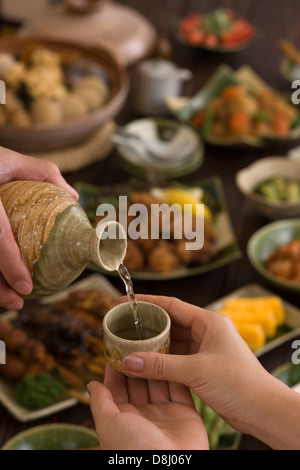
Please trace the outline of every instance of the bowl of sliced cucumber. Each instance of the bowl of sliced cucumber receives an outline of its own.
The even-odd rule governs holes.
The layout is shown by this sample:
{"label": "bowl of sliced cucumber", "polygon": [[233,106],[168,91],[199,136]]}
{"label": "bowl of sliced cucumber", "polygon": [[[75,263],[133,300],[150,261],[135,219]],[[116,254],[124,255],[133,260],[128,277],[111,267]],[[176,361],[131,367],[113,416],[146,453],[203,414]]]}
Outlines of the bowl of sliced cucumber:
{"label": "bowl of sliced cucumber", "polygon": [[240,191],[257,211],[270,220],[277,220],[296,217],[300,217],[300,163],[292,160],[286,157],[269,157],[257,161],[246,168],[238,172],[236,176],[236,183]]}

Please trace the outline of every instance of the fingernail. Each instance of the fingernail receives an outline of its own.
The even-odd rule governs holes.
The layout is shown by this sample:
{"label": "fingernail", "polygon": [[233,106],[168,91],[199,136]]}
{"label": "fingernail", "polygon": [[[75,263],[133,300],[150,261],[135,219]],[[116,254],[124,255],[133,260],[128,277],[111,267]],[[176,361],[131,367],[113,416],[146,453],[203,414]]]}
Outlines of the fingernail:
{"label": "fingernail", "polygon": [[90,383],[86,385],[87,391],[90,396],[91,394],[91,387]]}
{"label": "fingernail", "polygon": [[133,372],[142,372],[144,369],[144,361],[142,358],[138,357],[126,357],[123,361],[123,363],[122,364],[125,370]]}
{"label": "fingernail", "polygon": [[22,295],[27,295],[31,293],[32,291],[33,285],[26,281],[20,281],[16,283],[14,287],[17,292]]}

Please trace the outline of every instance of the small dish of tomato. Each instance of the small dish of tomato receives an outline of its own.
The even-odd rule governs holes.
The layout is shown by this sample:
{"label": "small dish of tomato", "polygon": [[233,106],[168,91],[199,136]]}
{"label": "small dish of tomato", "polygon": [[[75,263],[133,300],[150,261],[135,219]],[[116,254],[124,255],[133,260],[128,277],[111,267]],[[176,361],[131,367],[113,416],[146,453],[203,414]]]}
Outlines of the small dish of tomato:
{"label": "small dish of tomato", "polygon": [[254,41],[258,39],[260,35],[255,27],[246,19],[242,17],[238,17],[231,9],[216,9],[209,13],[204,15],[193,13],[181,19],[176,22],[176,34],[178,39],[184,44],[192,47],[205,49],[220,52],[234,52],[250,46]]}

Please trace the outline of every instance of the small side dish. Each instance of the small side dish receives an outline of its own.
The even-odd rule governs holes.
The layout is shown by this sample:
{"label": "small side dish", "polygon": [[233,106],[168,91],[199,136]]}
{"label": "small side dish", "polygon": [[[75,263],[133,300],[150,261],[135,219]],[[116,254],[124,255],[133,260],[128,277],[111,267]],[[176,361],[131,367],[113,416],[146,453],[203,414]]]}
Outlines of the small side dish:
{"label": "small side dish", "polygon": [[257,284],[249,284],[233,292],[205,307],[206,309],[231,316],[237,328],[244,339],[249,345],[257,358],[291,339],[299,337],[300,323],[299,309],[289,303],[282,297],[272,292]]}
{"label": "small side dish", "polygon": [[230,51],[242,45],[249,43],[254,37],[257,31],[255,27],[250,24],[248,20],[242,17],[238,17],[234,11],[229,9],[216,9],[211,12],[204,15],[193,13],[184,18],[179,21],[179,32],[180,36],[188,45],[197,47],[201,46],[208,49],[213,49],[217,48]]}
{"label": "small side dish", "polygon": [[[145,225],[147,229],[147,237],[141,237],[136,240],[129,237],[127,241],[127,252],[124,260],[124,264],[130,272],[142,272],[146,270],[154,273],[169,274],[183,267],[202,265],[210,262],[216,256],[215,248],[217,237],[214,227],[214,222],[212,213],[208,206],[204,205],[204,245],[200,249],[192,250],[186,250],[187,240],[194,242],[197,224],[196,219],[197,204],[204,204],[204,192],[199,188],[174,188],[170,187],[165,189],[157,188],[152,188],[148,191],[130,191],[128,198],[128,214],[130,211],[130,207],[136,204],[140,204],[147,208],[147,216],[141,216],[141,226]],[[184,209],[185,205],[190,204],[192,225],[188,234],[184,224],[184,212],[180,211],[164,215],[160,214],[159,219],[152,217],[152,207],[158,207],[162,204],[167,204],[170,209],[176,205]],[[177,225],[181,220],[180,238],[176,235]],[[122,208],[117,206],[120,218]],[[126,230],[130,226],[131,218],[129,218]],[[95,226],[99,223],[100,219],[96,217]]]}
{"label": "small side dish", "polygon": [[[97,220],[101,220],[100,210],[95,216],[99,205],[108,203],[114,208],[113,217],[120,221],[124,228],[128,227],[128,246],[127,255],[124,263],[130,272],[132,279],[149,280],[162,280],[177,279],[200,274],[216,269],[239,258],[241,254],[229,216],[222,182],[218,176],[211,178],[204,179],[192,185],[185,185],[175,181],[171,184],[164,180],[131,179],[123,184],[101,187],[78,182],[74,185],[80,197],[79,202],[93,225],[97,225]],[[191,217],[189,212],[186,213],[188,220],[184,225],[181,218],[184,211],[179,211],[178,223],[175,228],[175,212],[176,206],[189,205],[195,215],[195,205],[199,204],[204,206],[200,222]],[[205,222],[204,247],[200,249],[202,228],[202,216],[204,212]],[[94,271],[99,272],[99,268],[90,262],[89,268]],[[186,243],[200,243],[191,250]],[[153,217],[151,218],[152,210],[146,210],[149,205],[153,205]],[[125,202],[119,198],[121,194],[126,197]],[[143,210],[139,212],[137,208],[142,206]],[[155,234],[150,234],[153,229]]]}
{"label": "small side dish", "polygon": [[280,157],[274,156],[263,158],[258,160],[241,170],[236,175],[236,184],[240,191],[253,208],[256,211],[271,220],[280,220],[300,216],[300,168],[299,163],[285,156]]}
{"label": "small side dish", "polygon": [[294,240],[283,244],[273,251],[266,261],[266,267],[268,271],[278,277],[286,280],[298,283],[300,287],[300,240]]}
{"label": "small side dish", "polygon": [[283,77],[290,82],[299,79],[300,75],[300,53],[296,46],[288,40],[280,40],[278,46],[283,53],[285,57],[282,62],[280,67]]}
{"label": "small side dish", "polygon": [[299,294],[300,288],[300,219],[294,218],[290,219],[280,220],[264,226],[254,233],[249,240],[247,249],[249,260],[258,273],[268,281],[278,287],[294,293]]}
{"label": "small side dish", "polygon": [[256,188],[254,189],[254,193],[259,195],[265,198],[269,201],[276,202],[286,202],[291,203],[300,202],[300,181],[299,181],[279,175],[269,178],[258,184]]}
{"label": "small side dish", "polygon": [[271,87],[251,68],[245,65],[236,70],[224,64],[219,66],[207,83],[191,98],[185,97],[169,97],[167,101],[169,108],[179,121],[191,125],[200,132],[206,142],[218,146],[230,146],[262,148],[281,145],[290,142],[299,138],[300,130],[300,117],[298,107],[291,102],[291,94],[281,93]]}
{"label": "small side dish", "polygon": [[288,136],[298,119],[297,109],[288,102],[280,95],[270,90],[254,89],[243,84],[237,84],[228,86],[221,90],[220,94],[210,99],[204,109],[195,111],[191,118],[191,124],[206,134],[210,134],[222,137],[233,137],[246,135],[256,137],[276,137],[283,138]]}
{"label": "small side dish", "polygon": [[246,341],[251,350],[255,351],[263,347],[269,341],[276,337],[280,327],[285,324],[286,314],[281,299],[276,296],[269,296],[271,297],[241,298],[225,299],[223,306],[219,313],[227,316],[232,320],[242,338]]}

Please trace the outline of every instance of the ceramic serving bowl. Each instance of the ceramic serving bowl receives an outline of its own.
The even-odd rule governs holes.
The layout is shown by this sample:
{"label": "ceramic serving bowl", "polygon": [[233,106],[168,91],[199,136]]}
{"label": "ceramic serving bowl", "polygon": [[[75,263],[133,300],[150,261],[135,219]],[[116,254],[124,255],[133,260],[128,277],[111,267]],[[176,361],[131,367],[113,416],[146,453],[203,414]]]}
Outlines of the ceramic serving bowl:
{"label": "ceramic serving bowl", "polygon": [[249,260],[256,271],[269,282],[278,287],[291,292],[298,293],[300,292],[300,283],[293,282],[282,279],[276,276],[266,269],[265,264],[269,256],[279,247],[288,243],[293,240],[300,240],[300,219],[288,219],[270,223],[257,231],[249,240],[247,250]]}
{"label": "ceramic serving bowl", "polygon": [[0,125],[0,140],[2,146],[23,152],[43,152],[71,146],[82,142],[99,129],[102,124],[116,115],[123,105],[128,93],[128,78],[125,69],[121,67],[110,53],[104,49],[87,47],[71,42],[40,38],[27,38],[18,37],[10,39],[0,40],[0,53],[7,53],[19,58],[29,50],[36,48],[44,48],[59,53],[63,59],[63,69],[65,78],[69,84],[74,84],[79,78],[89,75],[94,75],[105,81],[109,91],[109,95],[103,106],[81,117],[64,121],[57,124],[35,124],[29,127],[21,127],[5,124]]}
{"label": "ceramic serving bowl", "polygon": [[16,435],[8,441],[6,443],[2,448],[2,450],[77,450],[94,449],[99,448],[99,441],[94,430],[79,425],[63,424],[55,424],[50,424],[33,427]]}
{"label": "ceramic serving bowl", "polygon": [[248,167],[238,172],[236,176],[236,183],[240,191],[247,199],[255,210],[270,219],[275,220],[290,218],[300,216],[300,201],[292,203],[288,202],[273,202],[254,192],[259,184],[271,178],[280,176],[280,177],[292,179],[300,182],[300,164],[285,157],[271,157],[259,160],[252,164]]}
{"label": "ceramic serving bowl", "polygon": [[134,321],[134,313],[128,301],[115,307],[108,312],[103,320],[103,328],[104,350],[106,359],[109,364],[116,369],[124,373],[122,365],[123,359],[131,353],[141,351],[168,353],[170,345],[170,333],[171,321],[169,316],[166,311],[157,305],[146,302],[138,302],[137,308],[137,312],[141,327],[142,339],[139,339]]}

